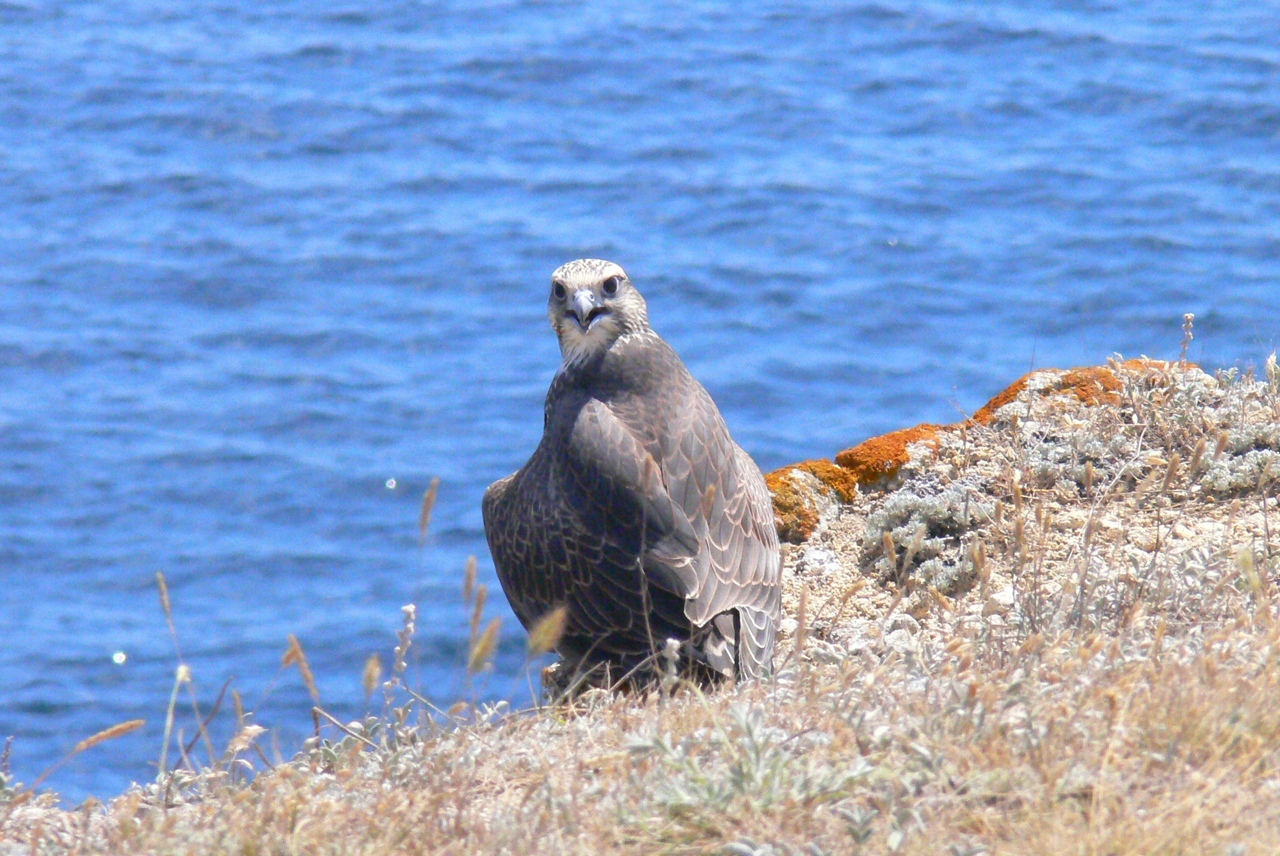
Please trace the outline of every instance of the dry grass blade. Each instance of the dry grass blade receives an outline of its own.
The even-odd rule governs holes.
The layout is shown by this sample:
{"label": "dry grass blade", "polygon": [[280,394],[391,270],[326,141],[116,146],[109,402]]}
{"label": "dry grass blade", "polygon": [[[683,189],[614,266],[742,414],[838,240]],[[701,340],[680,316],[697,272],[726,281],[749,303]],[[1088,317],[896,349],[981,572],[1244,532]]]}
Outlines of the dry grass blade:
{"label": "dry grass blade", "polygon": [[565,631],[567,624],[568,609],[567,605],[561,605],[539,618],[529,633],[527,649],[529,657],[536,657],[554,650],[559,643]]}
{"label": "dry grass blade", "polygon": [[364,736],[358,733],[342,723],[323,709],[317,706],[312,709],[313,716],[322,718],[345,734],[353,738],[362,744],[372,748],[377,748],[377,745]]}
{"label": "dry grass blade", "polygon": [[910,541],[903,559],[902,564],[904,568],[909,568],[922,548],[927,534],[927,525],[921,524],[916,529]]}
{"label": "dry grass blade", "polygon": [[476,588],[478,572],[478,564],[475,556],[469,556],[466,561],[464,571],[464,575],[463,596],[464,602],[470,603]]}
{"label": "dry grass blade", "polygon": [[282,658],[281,667],[287,667],[296,663],[303,654],[301,647],[296,638],[293,634],[289,634],[288,639],[289,644]]}
{"label": "dry grass blade", "polygon": [[890,577],[894,576],[897,572],[898,568],[896,550],[893,538],[892,532],[885,530],[882,535],[882,539],[881,548],[888,566],[888,572]]}
{"label": "dry grass blade", "polygon": [[1204,453],[1206,449],[1206,439],[1201,437],[1194,448],[1191,460],[1189,466],[1189,472],[1192,477],[1198,474]]}
{"label": "dry grass blade", "polygon": [[156,572],[156,578],[162,609],[168,622],[172,622],[172,614],[171,603],[164,574],[161,572]]}
{"label": "dry grass blade", "polygon": [[183,657],[176,630],[176,626],[174,621],[171,601],[165,576],[162,572],[156,572],[156,578],[162,609],[164,613],[167,627],[171,637],[178,660],[182,661]]}
{"label": "dry grass blade", "polygon": [[974,540],[971,550],[971,560],[974,573],[980,584],[980,599],[983,603],[987,602],[991,572],[987,565],[987,557],[985,543],[981,538]]}
{"label": "dry grass blade", "polygon": [[[228,678],[224,682],[208,713],[201,717],[197,707],[196,710],[199,726],[197,733],[186,745],[184,749],[184,754],[190,754],[198,741],[204,739],[208,748],[210,760],[214,757],[211,738],[209,736],[208,727],[220,710],[232,679]],[[189,685],[189,690],[193,689]],[[193,706],[195,701],[193,696]]]}
{"label": "dry grass blade", "polygon": [[469,651],[467,663],[467,671],[469,675],[474,675],[489,667],[498,642],[501,618],[493,618],[471,646]]}
{"label": "dry grass blade", "polygon": [[1266,577],[1258,572],[1255,562],[1254,554],[1252,548],[1244,547],[1237,553],[1236,562],[1241,574],[1246,580],[1250,589],[1254,592],[1258,606],[1258,617],[1261,623],[1270,625],[1271,620],[1270,593]]}
{"label": "dry grass blade", "polygon": [[1169,458],[1167,469],[1160,492],[1161,497],[1167,495],[1176,477],[1180,464],[1180,455],[1175,452]]}
{"label": "dry grass blade", "polygon": [[487,599],[487,595],[488,589],[486,585],[481,584],[476,587],[475,597],[470,622],[470,637],[473,641],[478,633]]}
{"label": "dry grass blade", "polygon": [[945,613],[951,613],[955,611],[955,607],[946,597],[934,587],[931,586],[927,588],[927,592],[936,605]]}
{"label": "dry grass blade", "polygon": [[320,696],[313,673],[307,660],[304,650],[295,635],[289,633],[288,640],[288,647],[282,659],[282,668],[296,663],[305,685],[314,703],[318,705],[320,701]]}
{"label": "dry grass blade", "polygon": [[381,681],[383,673],[383,665],[379,655],[375,653],[368,657],[362,672],[362,685],[365,695],[365,702],[367,706],[370,697]]}
{"label": "dry grass blade", "polygon": [[[436,716],[413,722],[389,701],[387,721],[339,724],[317,710],[326,737],[272,770],[237,699],[236,756],[206,772],[171,774],[91,812],[54,809],[52,797],[0,790],[0,836],[18,852],[258,852],[271,841],[292,852],[593,853],[821,852],[978,853],[1272,853],[1280,836],[1275,770],[1280,770],[1279,563],[1267,526],[1280,458],[1274,443],[1280,368],[1268,365],[1276,392],[1237,374],[1208,375],[1190,366],[1115,360],[1110,369],[1041,375],[985,423],[914,446],[896,481],[825,509],[810,541],[784,555],[783,650],[774,679],[704,690],[680,678],[649,693],[570,688],[562,700],[513,717],[473,698],[442,712],[406,686],[402,692]],[[470,675],[488,668],[501,650],[496,622],[474,608],[478,582],[471,580],[465,617],[475,622],[463,654]],[[884,531],[892,531],[899,574],[885,578]],[[409,606],[396,653],[402,665],[417,613]],[[554,643],[553,621],[530,633],[531,651]],[[267,766],[253,779],[236,774],[257,752]],[[1054,391],[1068,374],[1089,383]],[[915,543],[922,523],[933,536]]]}
{"label": "dry grass blade", "polygon": [[[213,744],[207,729],[208,719],[213,717],[212,711],[207,719],[201,712],[194,686],[190,679],[189,669],[187,680],[178,682],[187,684],[193,713],[197,724],[197,733],[185,749],[180,743],[179,748],[184,758],[197,741],[201,739],[205,741],[208,758],[212,764],[214,757]],[[162,572],[156,572],[156,580],[160,599],[166,622],[178,661],[180,670],[187,669],[175,625],[171,601],[166,579]],[[166,720],[168,725],[172,725],[172,710]],[[169,732],[166,730],[166,751],[167,749]],[[220,693],[215,708],[221,700],[223,694]],[[225,683],[222,692],[226,690]]]}
{"label": "dry grass blade", "polygon": [[175,680],[167,708],[162,748],[158,768],[160,776],[167,772],[167,755],[170,743],[175,716],[177,699],[181,686],[191,680],[190,669],[184,663],[177,667],[175,674]]}
{"label": "dry grass blade", "polygon": [[267,729],[261,726],[251,724],[242,727],[229,743],[226,752],[227,757],[232,758],[250,749],[258,737],[265,733]]}
{"label": "dry grass blade", "polygon": [[29,791],[34,791],[54,772],[74,757],[87,750],[101,744],[133,732],[145,726],[146,720],[139,719],[122,722],[94,734],[78,742],[69,753],[52,766],[40,774],[30,787]]}
{"label": "dry grass blade", "polygon": [[420,539],[420,545],[425,543],[433,510],[437,500],[440,477],[434,477],[431,482],[423,497],[418,522],[418,527]]}
{"label": "dry grass blade", "polygon": [[103,730],[77,743],[70,755],[75,755],[100,744],[140,729],[144,726],[146,721],[142,719],[136,719],[123,722]]}
{"label": "dry grass blade", "polygon": [[837,607],[835,616],[830,620],[834,623],[838,623],[849,603],[867,584],[866,579],[856,581],[848,587],[837,597],[829,598],[817,612],[816,615],[821,615],[829,604],[835,603]]}
{"label": "dry grass blade", "polygon": [[797,625],[795,633],[795,640],[794,655],[798,661],[802,657],[808,635],[808,606],[809,590],[807,585],[800,590],[800,595],[797,614]]}

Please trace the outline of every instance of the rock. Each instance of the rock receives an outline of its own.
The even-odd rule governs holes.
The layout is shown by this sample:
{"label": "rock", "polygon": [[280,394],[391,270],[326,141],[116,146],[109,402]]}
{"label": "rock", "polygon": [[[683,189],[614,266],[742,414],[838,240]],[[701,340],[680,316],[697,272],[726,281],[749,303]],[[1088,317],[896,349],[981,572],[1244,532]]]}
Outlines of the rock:
{"label": "rock", "polygon": [[[918,652],[953,641],[962,617],[984,633],[998,628],[1016,638],[1077,627],[1082,621],[1076,604],[1087,604],[1086,623],[1133,608],[1132,598],[1192,601],[1202,596],[1202,576],[1184,570],[1210,564],[1221,550],[1272,540],[1280,524],[1266,525],[1264,513],[1280,479],[1280,428],[1272,403],[1280,397],[1280,371],[1268,370],[1267,379],[1229,371],[1211,377],[1193,365],[1144,360],[1111,361],[1108,366],[1036,370],[1017,381],[960,424],[917,426],[864,441],[827,460],[808,461],[770,473],[780,533],[796,545],[786,556],[783,610],[797,616],[802,591],[807,590],[813,636],[856,650]],[[795,630],[794,619],[780,625],[784,635]],[[1160,585],[1149,585],[1146,576],[1159,574]]]}
{"label": "rock", "polygon": [[773,496],[776,524],[779,536],[784,542],[803,543],[815,533],[823,521],[835,512],[839,503],[851,501],[858,486],[852,475],[826,460],[813,460],[776,470],[766,475],[766,483]]}
{"label": "rock", "polygon": [[1127,536],[1129,542],[1143,551],[1149,553],[1154,552],[1157,547],[1158,543],[1156,532],[1154,529],[1142,528],[1133,528],[1128,531]]}
{"label": "rock", "polygon": [[982,614],[986,616],[997,615],[1006,615],[1014,606],[1015,598],[1012,586],[1007,586],[991,594],[983,605]]}
{"label": "rock", "polygon": [[886,627],[886,633],[891,634],[896,631],[901,630],[905,631],[911,635],[915,635],[920,630],[920,623],[913,617],[904,613],[896,613],[888,619]]}
{"label": "rock", "polygon": [[830,549],[815,545],[805,545],[795,564],[796,573],[809,577],[825,578],[839,572],[841,568],[840,558]]}
{"label": "rock", "polygon": [[886,652],[895,652],[905,656],[913,656],[917,650],[917,643],[913,636],[906,629],[898,629],[887,634],[883,640]]}

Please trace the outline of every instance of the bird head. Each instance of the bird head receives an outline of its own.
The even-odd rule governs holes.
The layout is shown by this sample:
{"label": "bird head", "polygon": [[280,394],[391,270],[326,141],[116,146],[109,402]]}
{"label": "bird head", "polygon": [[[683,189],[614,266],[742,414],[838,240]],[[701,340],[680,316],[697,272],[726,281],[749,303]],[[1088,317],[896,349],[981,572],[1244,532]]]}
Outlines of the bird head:
{"label": "bird head", "polygon": [[596,259],[580,259],[561,266],[553,273],[548,308],[548,317],[558,337],[563,359],[566,364],[576,364],[605,351],[622,336],[649,330],[646,302],[621,267],[614,263]]}

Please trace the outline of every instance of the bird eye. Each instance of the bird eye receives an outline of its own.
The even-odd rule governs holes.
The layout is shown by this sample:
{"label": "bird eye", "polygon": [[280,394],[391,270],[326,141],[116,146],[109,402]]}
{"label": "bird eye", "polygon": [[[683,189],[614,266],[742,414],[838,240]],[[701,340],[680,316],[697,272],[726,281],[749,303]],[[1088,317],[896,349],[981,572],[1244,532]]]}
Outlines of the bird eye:
{"label": "bird eye", "polygon": [[602,288],[605,295],[611,296],[616,294],[619,286],[619,277],[613,276],[604,281]]}
{"label": "bird eye", "polygon": [[566,290],[563,284],[558,282],[554,283],[553,292],[554,297],[558,300],[563,300],[566,296]]}

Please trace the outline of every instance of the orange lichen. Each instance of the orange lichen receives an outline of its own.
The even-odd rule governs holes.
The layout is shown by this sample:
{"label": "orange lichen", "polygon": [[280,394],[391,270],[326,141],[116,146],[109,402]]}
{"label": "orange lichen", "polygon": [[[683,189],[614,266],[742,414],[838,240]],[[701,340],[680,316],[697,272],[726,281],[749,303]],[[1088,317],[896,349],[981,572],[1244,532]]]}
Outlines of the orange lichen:
{"label": "orange lichen", "polygon": [[[1031,379],[1039,375],[1061,372],[1040,394],[1047,396],[1058,395],[1073,396],[1085,405],[1118,404],[1120,399],[1118,394],[1123,386],[1113,371],[1105,367],[1078,367],[1068,370],[1042,369],[1031,372],[1023,376],[993,398],[972,416],[972,421],[981,425],[990,425],[999,409],[1016,400],[1027,388]],[[1124,364],[1126,368],[1147,369],[1153,361],[1130,360]]]}
{"label": "orange lichen", "polygon": [[798,490],[792,479],[791,471],[796,467],[785,467],[765,475],[766,485],[772,494],[775,516],[775,523],[780,540],[796,543],[800,543],[812,535],[819,521],[819,513],[811,507],[805,494]]}
{"label": "orange lichen", "polygon": [[1001,408],[1017,399],[1026,388],[1034,371],[1023,376],[987,402],[983,407],[973,414],[972,420],[981,425],[988,425],[994,418],[996,412]]}
{"label": "orange lichen", "polygon": [[842,502],[851,502],[856,494],[857,488],[859,483],[854,475],[847,469],[837,465],[826,459],[820,459],[802,462],[788,469],[798,469],[812,474],[821,482],[832,489]]}
{"label": "orange lichen", "polygon": [[836,464],[850,472],[856,484],[872,484],[896,475],[901,466],[908,461],[907,449],[910,444],[922,442],[931,444],[937,449],[937,433],[947,426],[924,423],[916,426],[872,438],[839,453],[836,457]]}
{"label": "orange lichen", "polygon": [[1117,405],[1120,401],[1118,393],[1122,388],[1122,384],[1111,370],[1103,367],[1082,367],[1068,370],[1055,386],[1054,392],[1074,394],[1078,400],[1087,405],[1094,406],[1101,404]]}
{"label": "orange lichen", "polygon": [[858,484],[852,473],[824,459],[806,461],[779,469],[766,475],[766,484],[773,496],[775,519],[780,536],[783,540],[799,543],[811,536],[819,521],[820,513],[814,506],[811,491],[797,488],[792,471],[798,470],[814,476],[821,485],[818,489],[843,502],[851,502],[855,496]]}

